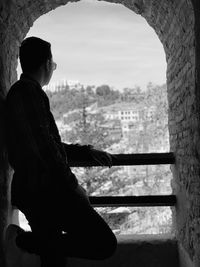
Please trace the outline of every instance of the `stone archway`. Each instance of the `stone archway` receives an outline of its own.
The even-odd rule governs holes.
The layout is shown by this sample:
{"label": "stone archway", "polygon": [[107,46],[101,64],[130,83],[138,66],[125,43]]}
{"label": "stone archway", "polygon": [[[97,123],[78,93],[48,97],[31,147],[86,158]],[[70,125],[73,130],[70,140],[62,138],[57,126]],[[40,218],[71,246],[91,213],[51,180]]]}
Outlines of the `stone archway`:
{"label": "stone archway", "polygon": [[[171,151],[175,152],[176,158],[176,164],[173,169],[174,177],[173,189],[177,197],[177,211],[176,222],[177,236],[181,248],[185,250],[192,260],[198,263],[200,258],[199,245],[200,239],[197,234],[197,230],[200,225],[200,215],[199,211],[200,199],[198,195],[200,170],[199,158],[200,138],[199,134],[200,120],[199,116],[200,112],[199,103],[200,95],[198,91],[198,86],[200,79],[199,59],[197,57],[200,45],[196,40],[199,24],[200,26],[199,18],[195,23],[195,13],[198,18],[197,9],[199,5],[197,0],[125,0],[112,0],[108,2],[120,3],[138,14],[142,15],[157,34],[164,48],[166,54],[167,68],[167,80],[169,111],[169,127]],[[0,0],[0,21],[1,25],[0,32],[1,36],[0,43],[0,91],[4,98],[9,87],[16,79],[16,69],[19,45],[36,19],[42,15],[62,5],[68,4],[66,0],[11,1]],[[2,161],[2,170],[6,168],[5,157]],[[0,178],[2,180],[6,176],[2,174]]]}

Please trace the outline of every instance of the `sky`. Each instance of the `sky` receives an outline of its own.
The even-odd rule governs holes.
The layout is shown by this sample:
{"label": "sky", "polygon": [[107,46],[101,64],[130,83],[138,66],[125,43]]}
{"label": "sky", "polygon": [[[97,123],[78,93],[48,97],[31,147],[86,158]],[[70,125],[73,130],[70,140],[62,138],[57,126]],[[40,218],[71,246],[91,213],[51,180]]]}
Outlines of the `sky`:
{"label": "sky", "polygon": [[[51,82],[53,83],[65,79],[74,81],[78,81],[86,85],[97,85],[107,84],[119,90],[126,87],[133,87],[137,85],[144,89],[149,81],[158,85],[166,82],[166,63],[164,49],[154,30],[147,24],[146,20],[129,9],[119,4],[113,4],[102,1],[88,0],[83,0],[76,3],[69,3],[54,10],[44,15],[37,19],[31,28],[27,36],[37,36],[50,42],[52,46],[52,51],[54,60],[57,64],[57,68],[53,75]],[[18,73],[20,73],[19,66]]]}

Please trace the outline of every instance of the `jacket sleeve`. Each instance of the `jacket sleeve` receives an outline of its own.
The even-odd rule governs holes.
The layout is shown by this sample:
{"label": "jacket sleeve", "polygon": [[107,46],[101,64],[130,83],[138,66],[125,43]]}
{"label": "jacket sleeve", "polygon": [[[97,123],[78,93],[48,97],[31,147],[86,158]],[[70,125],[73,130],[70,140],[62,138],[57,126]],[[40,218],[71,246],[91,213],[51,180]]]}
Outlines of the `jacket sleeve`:
{"label": "jacket sleeve", "polygon": [[92,153],[91,148],[92,150],[92,146],[90,145],[71,144],[70,144],[62,143],[64,148],[67,155],[67,160],[68,158],[69,163],[77,162],[85,162],[93,160]]}
{"label": "jacket sleeve", "polygon": [[41,94],[37,91],[40,88],[28,87],[26,88],[20,88],[20,90],[16,90],[12,95],[11,101],[10,105],[12,105],[13,117],[14,115],[18,125],[23,133],[25,139],[29,139],[30,143],[37,146],[35,147],[30,147],[30,154],[35,150],[39,159],[49,174],[52,174],[52,172],[65,181],[71,187],[76,187],[77,181],[75,177],[72,173],[66,161],[65,152],[61,142],[57,142],[51,132],[48,123],[48,113],[49,111]]}

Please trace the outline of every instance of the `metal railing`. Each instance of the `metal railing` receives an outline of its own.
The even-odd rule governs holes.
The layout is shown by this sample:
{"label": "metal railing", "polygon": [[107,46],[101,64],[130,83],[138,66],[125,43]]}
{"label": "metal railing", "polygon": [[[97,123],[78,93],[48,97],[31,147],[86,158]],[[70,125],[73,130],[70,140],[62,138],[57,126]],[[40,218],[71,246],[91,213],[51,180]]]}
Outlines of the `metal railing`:
{"label": "metal railing", "polygon": [[[130,206],[134,207],[151,206],[174,206],[176,203],[176,195],[148,195],[146,196],[91,196],[90,199],[91,204],[95,207],[113,207],[126,206],[126,207]],[[112,162],[113,162],[112,166],[120,166],[143,165],[148,165],[171,164],[175,164],[175,159],[174,154],[170,152],[171,153],[155,153],[133,154],[112,154]],[[87,167],[102,166],[96,162],[91,161],[89,162],[80,162],[69,162],[70,167]]]}

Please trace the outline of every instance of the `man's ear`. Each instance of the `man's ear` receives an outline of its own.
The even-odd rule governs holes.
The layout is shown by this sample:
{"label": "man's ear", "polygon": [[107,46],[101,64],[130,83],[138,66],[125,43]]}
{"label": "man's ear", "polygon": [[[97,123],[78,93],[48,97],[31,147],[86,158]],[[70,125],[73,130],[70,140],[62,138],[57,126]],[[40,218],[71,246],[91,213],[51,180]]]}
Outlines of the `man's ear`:
{"label": "man's ear", "polygon": [[51,68],[51,64],[50,60],[47,60],[44,65],[45,65],[45,70],[49,71]]}

